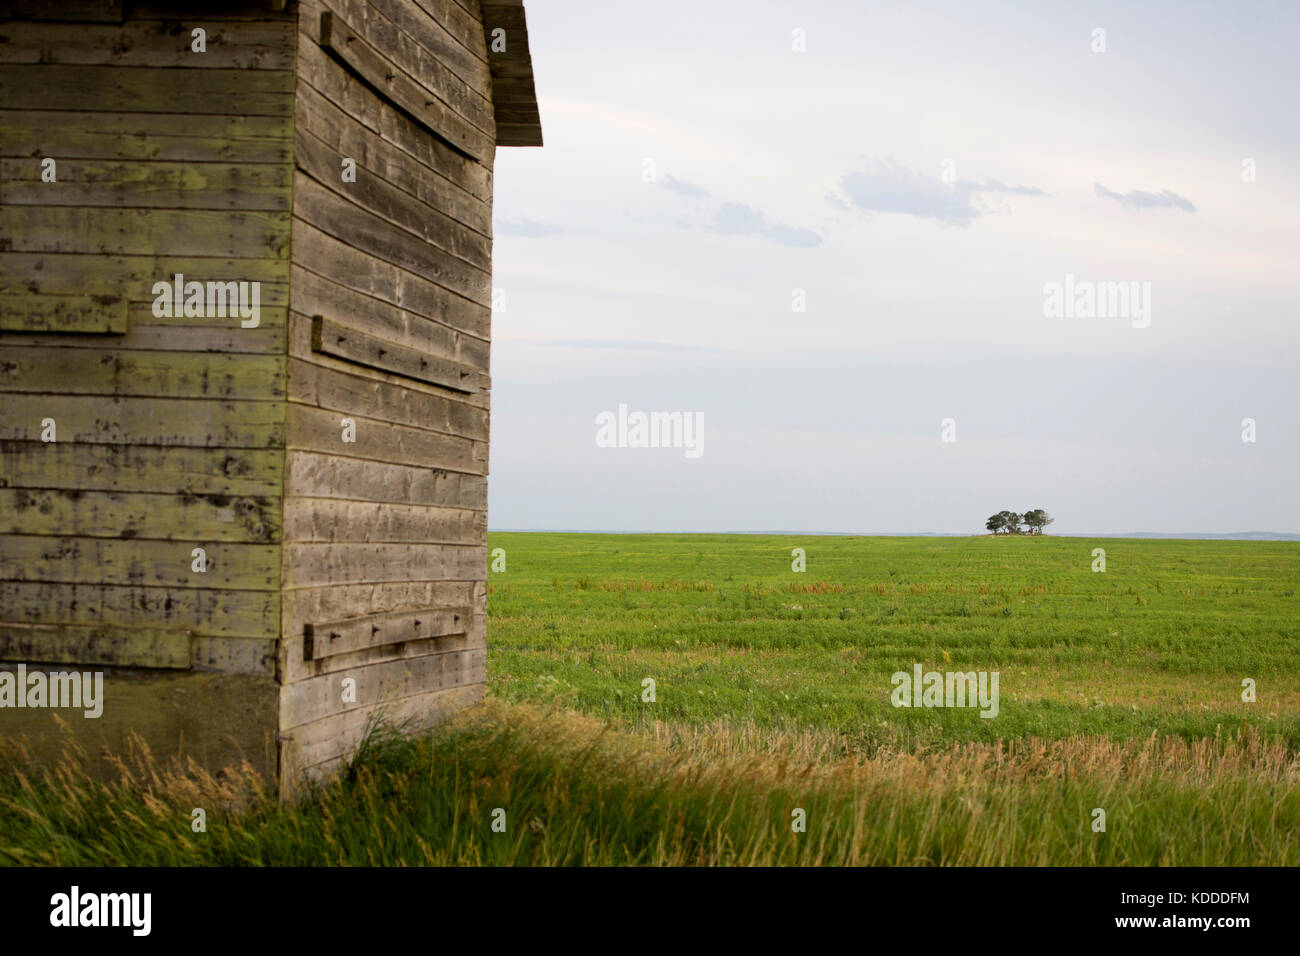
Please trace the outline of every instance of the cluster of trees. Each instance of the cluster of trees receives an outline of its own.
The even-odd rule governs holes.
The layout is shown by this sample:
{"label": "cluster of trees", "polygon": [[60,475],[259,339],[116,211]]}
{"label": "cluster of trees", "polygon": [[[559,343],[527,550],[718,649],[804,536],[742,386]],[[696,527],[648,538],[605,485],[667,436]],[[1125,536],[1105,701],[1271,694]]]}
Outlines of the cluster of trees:
{"label": "cluster of trees", "polygon": [[1046,526],[1055,520],[1042,509],[1035,509],[1022,513],[1002,511],[988,518],[986,522],[986,529],[995,534],[1018,534],[1022,533],[1041,534]]}

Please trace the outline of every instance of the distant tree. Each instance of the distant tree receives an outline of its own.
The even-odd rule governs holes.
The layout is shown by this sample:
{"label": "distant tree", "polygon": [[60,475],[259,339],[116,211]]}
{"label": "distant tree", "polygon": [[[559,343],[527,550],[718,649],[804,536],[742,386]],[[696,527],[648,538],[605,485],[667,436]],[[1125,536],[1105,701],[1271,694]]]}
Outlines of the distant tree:
{"label": "distant tree", "polygon": [[1001,511],[986,520],[986,529],[993,534],[1021,534],[1023,525],[1029,534],[1042,534],[1046,526],[1055,520],[1042,509],[1032,509],[1022,514],[1007,510]]}
{"label": "distant tree", "polygon": [[1034,509],[1026,512],[1023,516],[1024,523],[1029,527],[1031,534],[1042,534],[1045,527],[1055,520],[1042,509]]}

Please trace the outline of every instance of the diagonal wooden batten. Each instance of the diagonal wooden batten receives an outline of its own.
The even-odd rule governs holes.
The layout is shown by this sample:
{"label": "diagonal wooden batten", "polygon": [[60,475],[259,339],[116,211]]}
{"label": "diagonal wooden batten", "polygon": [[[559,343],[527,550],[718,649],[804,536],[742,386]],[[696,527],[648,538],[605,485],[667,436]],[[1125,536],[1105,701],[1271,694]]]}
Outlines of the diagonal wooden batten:
{"label": "diagonal wooden batten", "polygon": [[481,371],[471,366],[434,356],[416,349],[390,342],[316,315],[312,321],[312,349],[317,352],[372,368],[467,393],[475,392],[483,385],[486,377]]}
{"label": "diagonal wooden batten", "polygon": [[350,68],[382,97],[395,105],[426,129],[458,150],[482,162],[491,163],[495,147],[494,138],[465,120],[429,90],[412,79],[399,67],[368,43],[332,12],[322,11],[320,29],[320,46],[328,50]]}

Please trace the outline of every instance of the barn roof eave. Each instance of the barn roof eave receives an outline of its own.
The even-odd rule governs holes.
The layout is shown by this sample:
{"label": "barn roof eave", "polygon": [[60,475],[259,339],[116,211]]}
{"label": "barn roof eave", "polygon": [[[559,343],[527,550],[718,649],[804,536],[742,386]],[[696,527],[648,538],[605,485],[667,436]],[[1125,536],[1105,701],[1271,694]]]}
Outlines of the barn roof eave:
{"label": "barn roof eave", "polygon": [[483,23],[493,87],[493,99],[498,146],[542,146],[543,142],[524,9],[523,0],[480,0]]}

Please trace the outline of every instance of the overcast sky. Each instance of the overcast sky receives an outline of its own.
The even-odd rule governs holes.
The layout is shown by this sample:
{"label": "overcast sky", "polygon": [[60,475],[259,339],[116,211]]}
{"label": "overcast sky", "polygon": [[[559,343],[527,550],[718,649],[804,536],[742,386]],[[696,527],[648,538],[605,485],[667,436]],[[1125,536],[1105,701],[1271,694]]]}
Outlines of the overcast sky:
{"label": "overcast sky", "polygon": [[[503,306],[494,314],[490,516],[492,529],[978,533],[991,512],[1045,507],[1058,533],[1300,531],[1300,236],[1299,3],[673,2],[526,0],[545,148],[497,150],[494,285]],[[701,412],[704,454],[690,459],[682,449],[597,447],[596,417],[623,404],[631,410]],[[1133,311],[1149,289],[1149,315],[1048,317],[1046,286],[1136,282]],[[1245,418],[1255,420],[1255,442],[1242,441]]]}

